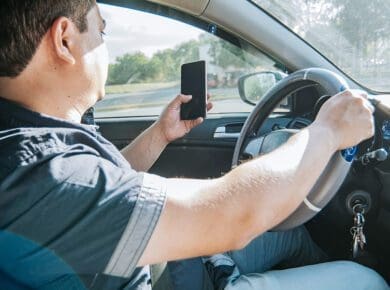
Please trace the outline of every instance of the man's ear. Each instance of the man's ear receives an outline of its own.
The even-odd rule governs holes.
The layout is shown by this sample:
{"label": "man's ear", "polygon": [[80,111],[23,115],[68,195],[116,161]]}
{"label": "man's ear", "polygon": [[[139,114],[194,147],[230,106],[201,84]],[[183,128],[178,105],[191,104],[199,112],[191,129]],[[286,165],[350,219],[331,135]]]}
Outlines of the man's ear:
{"label": "man's ear", "polygon": [[78,31],[75,26],[71,20],[65,17],[60,17],[55,20],[52,26],[50,31],[52,42],[54,48],[54,52],[58,58],[72,65],[76,63],[76,58],[75,58],[73,49],[77,35]]}

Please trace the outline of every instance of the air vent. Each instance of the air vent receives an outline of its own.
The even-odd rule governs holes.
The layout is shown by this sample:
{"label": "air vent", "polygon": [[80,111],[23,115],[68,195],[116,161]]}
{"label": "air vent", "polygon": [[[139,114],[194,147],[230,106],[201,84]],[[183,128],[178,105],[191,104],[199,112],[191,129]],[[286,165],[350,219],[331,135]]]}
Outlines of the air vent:
{"label": "air vent", "polygon": [[301,122],[297,121],[299,122],[295,122],[293,125],[293,129],[302,129],[308,126],[306,123]]}
{"label": "air vent", "polygon": [[299,130],[304,128],[308,126],[311,122],[309,120],[301,118],[297,118],[290,122],[290,124],[288,126],[289,129],[297,129]]}

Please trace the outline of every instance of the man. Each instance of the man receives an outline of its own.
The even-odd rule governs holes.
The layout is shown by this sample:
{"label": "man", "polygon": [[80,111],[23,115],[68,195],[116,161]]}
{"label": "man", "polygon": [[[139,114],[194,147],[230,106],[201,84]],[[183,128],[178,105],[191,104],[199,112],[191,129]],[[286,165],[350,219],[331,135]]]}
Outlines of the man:
{"label": "man", "polygon": [[[178,121],[180,104],[189,100],[189,96],[179,96],[171,103],[158,121],[120,154],[114,146],[97,133],[95,126],[82,123],[84,113],[104,96],[104,85],[107,75],[107,51],[103,39],[104,23],[94,0],[3,0],[0,7],[0,184],[0,238],[2,259],[0,277],[7,289],[79,289],[90,288],[113,289],[147,289],[149,281],[148,265],[164,261],[210,255],[244,247],[253,239],[279,223],[295,210],[302,201],[335,151],[356,144],[373,135],[372,109],[369,103],[362,97],[347,91],[333,98],[326,103],[313,124],[290,139],[286,145],[272,153],[238,167],[223,177],[211,180],[167,179],[133,170],[148,170],[169,141],[181,136],[202,120],[186,123]],[[375,281],[376,285],[385,284],[378,276],[365,268],[355,266],[352,271],[355,275]],[[324,271],[307,271],[309,278],[320,279]],[[351,268],[347,264],[340,269],[346,274]]]}

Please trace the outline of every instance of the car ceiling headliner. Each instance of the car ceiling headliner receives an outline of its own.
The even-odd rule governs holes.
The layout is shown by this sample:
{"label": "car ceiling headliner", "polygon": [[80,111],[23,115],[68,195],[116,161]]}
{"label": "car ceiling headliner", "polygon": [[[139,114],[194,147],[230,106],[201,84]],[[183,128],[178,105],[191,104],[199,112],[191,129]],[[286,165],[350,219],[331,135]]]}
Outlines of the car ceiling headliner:
{"label": "car ceiling headliner", "polygon": [[160,4],[178,9],[198,16],[202,14],[206,8],[210,0],[196,0],[198,1],[190,0],[148,0],[148,1]]}

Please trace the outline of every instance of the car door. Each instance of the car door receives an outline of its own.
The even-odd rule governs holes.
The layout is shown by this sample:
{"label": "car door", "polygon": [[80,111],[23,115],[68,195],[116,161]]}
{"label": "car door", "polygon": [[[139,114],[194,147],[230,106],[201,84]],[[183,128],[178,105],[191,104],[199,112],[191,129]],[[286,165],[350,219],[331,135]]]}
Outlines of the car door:
{"label": "car door", "polygon": [[207,64],[207,76],[208,90],[211,95],[214,106],[203,123],[182,138],[170,144],[161,155],[150,171],[166,177],[177,177],[208,178],[217,177],[230,170],[234,147],[241,129],[252,107],[240,99],[238,89],[238,79],[246,74],[264,70],[280,70],[272,59],[243,41],[221,30],[216,26],[186,14],[148,2],[142,4],[126,3],[118,1],[116,5],[99,4],[107,25],[105,40],[110,53],[110,64],[105,99],[98,103],[95,109],[96,119],[102,134],[120,149],[126,146],[155,121],[163,109],[180,91],[180,67],[183,63],[201,60],[205,60]]}

